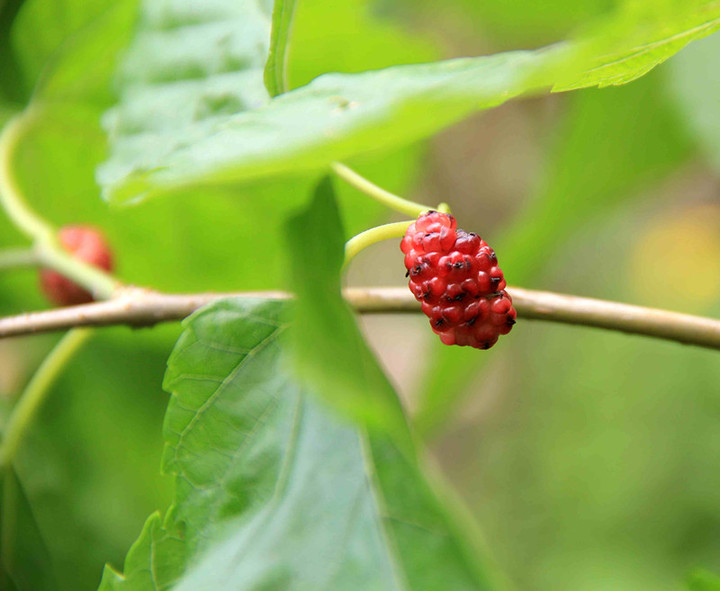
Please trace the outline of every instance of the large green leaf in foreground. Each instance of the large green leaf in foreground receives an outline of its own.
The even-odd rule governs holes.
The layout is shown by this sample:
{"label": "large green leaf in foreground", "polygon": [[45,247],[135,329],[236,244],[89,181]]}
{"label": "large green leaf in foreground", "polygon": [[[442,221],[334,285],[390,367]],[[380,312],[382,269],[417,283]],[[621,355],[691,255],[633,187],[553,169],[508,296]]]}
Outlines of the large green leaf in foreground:
{"label": "large green leaf in foreground", "polygon": [[124,576],[107,568],[100,589],[109,590],[206,589],[241,590],[434,590],[438,589],[471,590],[494,588],[480,559],[481,553],[446,512],[415,459],[400,453],[389,440],[370,435],[342,421],[297,387],[284,353],[285,303],[275,301],[229,299],[203,309],[186,322],[186,329],[170,359],[165,385],[173,394],[164,425],[167,441],[164,468],[176,475],[176,501],[163,520],[153,515],[127,557]]}
{"label": "large green leaf in foreground", "polygon": [[155,10],[155,0],[145,0],[147,15],[137,34],[126,63],[121,102],[108,116],[112,148],[111,157],[100,169],[98,178],[109,201],[123,202],[190,184],[243,180],[293,171],[322,168],[332,161],[408,143],[427,136],[474,111],[496,106],[515,96],[553,86],[562,89],[625,83],[643,74],[693,40],[720,27],[720,2],[705,0],[670,0],[660,3],[634,2],[614,19],[592,29],[586,38],[544,49],[389,68],[352,75],[326,74],[305,86],[270,100],[262,84],[262,66],[266,60],[270,35],[266,16],[250,17],[255,3],[214,2],[215,11],[199,24],[182,12],[183,2],[162,2],[165,11]]}
{"label": "large green leaf in foreground", "polygon": [[331,179],[326,177],[318,184],[307,210],[291,219],[287,226],[286,253],[291,274],[293,292],[297,297],[294,312],[294,335],[297,372],[300,377],[307,380],[311,387],[344,414],[351,417],[358,423],[389,433],[403,450],[412,445],[406,419],[395,391],[376,361],[356,323],[353,313],[341,294],[341,273],[344,257],[344,234]]}

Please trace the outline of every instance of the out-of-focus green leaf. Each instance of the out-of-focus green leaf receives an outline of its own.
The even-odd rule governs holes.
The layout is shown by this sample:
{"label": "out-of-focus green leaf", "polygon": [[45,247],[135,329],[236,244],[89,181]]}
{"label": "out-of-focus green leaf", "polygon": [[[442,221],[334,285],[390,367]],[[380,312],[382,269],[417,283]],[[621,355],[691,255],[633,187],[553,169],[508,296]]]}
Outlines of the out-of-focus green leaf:
{"label": "out-of-focus green leaf", "polygon": [[0,103],[0,131],[6,123],[17,111],[17,107],[11,104],[7,103]]}
{"label": "out-of-focus green leaf", "polygon": [[[284,351],[286,303],[260,300],[226,300],[201,310],[185,323],[185,331],[169,361],[165,384],[173,393],[164,424],[167,441],[164,469],[176,475],[176,502],[161,525],[154,515],[131,551],[123,576],[107,568],[100,589],[131,590],[167,589],[181,577],[176,589],[294,590],[319,589],[435,590],[442,587],[472,590],[492,588],[480,550],[473,546],[454,520],[448,517],[416,461],[401,453],[385,438],[371,435],[341,421],[297,387]],[[180,566],[185,551],[187,567]]]}
{"label": "out-of-focus green leaf", "polygon": [[555,249],[570,236],[581,234],[586,225],[592,224],[645,191],[649,190],[693,155],[693,144],[665,88],[663,73],[659,72],[625,87],[578,93],[570,97],[567,116],[558,135],[554,138],[544,171],[534,196],[510,229],[501,236],[497,245],[501,252],[503,266],[512,282],[526,284],[537,279],[543,269],[543,264]]}
{"label": "out-of-focus green leaf", "polygon": [[689,128],[697,139],[708,161],[716,170],[720,170],[720,110],[716,99],[720,94],[720,36],[714,35],[693,45],[679,55],[677,59],[670,63],[668,81],[670,90],[677,99],[677,103]]}
{"label": "out-of-focus green leaf", "polygon": [[286,247],[294,292],[297,296],[293,330],[296,343],[297,368],[300,375],[307,380],[312,390],[316,391],[345,414],[362,423],[388,432],[402,444],[408,445],[409,436],[405,417],[396,394],[365,343],[351,311],[341,295],[341,272],[344,256],[344,235],[330,177],[325,177],[315,189],[313,200],[307,211],[292,219],[288,225]]}
{"label": "out-of-focus green leaf", "polygon": [[289,50],[289,78],[291,88],[299,88],[318,76],[330,72],[352,73],[378,69],[401,64],[430,62],[440,57],[437,43],[419,35],[404,22],[398,22],[379,14],[372,2],[365,0],[346,0],[342,2],[329,3],[324,0],[304,0],[297,4],[292,29],[292,40]]}
{"label": "out-of-focus green leaf", "polygon": [[[430,134],[476,110],[495,106],[513,97],[553,85],[560,89],[625,83],[645,73],[693,39],[710,33],[720,25],[720,4],[700,1],[685,5],[670,1],[660,17],[652,11],[626,11],[583,40],[532,52],[517,52],[421,65],[400,66],[353,75],[327,74],[305,86],[268,101],[264,89],[250,100],[227,87],[217,74],[231,68],[233,78],[242,73],[251,89],[259,82],[254,61],[232,61],[232,52],[225,56],[225,66],[196,63],[171,50],[176,42],[172,32],[158,31],[159,24],[147,20],[133,43],[120,104],[108,114],[108,128],[111,134],[111,157],[98,172],[107,199],[120,203],[174,190],[187,185],[240,181],[295,171],[321,169],[331,161],[412,142]],[[212,37],[200,26],[183,27],[183,47],[199,45],[195,55],[204,55]],[[259,39],[268,39],[269,33],[256,18],[245,23]]]}
{"label": "out-of-focus green leaf", "polygon": [[[558,52],[536,53],[523,52],[418,66],[402,66],[359,74],[326,74],[299,89],[283,94],[261,108],[243,111],[226,117],[212,117],[183,126],[162,126],[143,103],[128,95],[110,114],[111,157],[99,170],[98,177],[106,198],[117,203],[133,201],[155,193],[173,191],[187,184],[233,182],[303,170],[323,169],[331,161],[409,143],[427,136],[476,109],[495,106],[535,85],[529,79],[545,67]],[[194,98],[180,92],[176,100],[192,106]],[[152,68],[152,55],[144,58],[148,69]]]}
{"label": "out-of-focus green leaf", "polygon": [[[510,284],[558,290],[558,286],[543,281],[543,271],[570,236],[581,234],[587,227],[658,182],[691,156],[691,143],[664,90],[663,79],[654,74],[625,87],[583,92],[572,95],[565,120],[553,141],[541,180],[534,195],[510,228],[492,233],[492,229],[473,228],[490,241],[498,254],[501,266]],[[481,368],[479,363],[488,356],[473,350],[436,345],[434,352],[435,362],[430,366],[416,420],[419,430],[427,433],[442,425],[461,398],[471,379]],[[512,342],[513,336],[524,330],[521,318],[513,332],[490,352],[494,355]]]}
{"label": "out-of-focus green leaf", "polygon": [[424,22],[431,22],[443,17],[456,26],[461,32],[483,40],[490,38],[494,46],[506,49],[511,49],[523,46],[545,44],[555,42],[565,38],[581,25],[608,13],[620,4],[620,0],[544,0],[540,2],[528,2],[524,0],[494,0],[490,2],[478,2],[474,0],[448,0],[440,4],[431,0],[402,0],[403,8],[414,12]]}
{"label": "out-of-focus green leaf", "polygon": [[689,591],[720,591],[720,577],[708,571],[702,570],[698,570],[689,577],[688,584]]}
{"label": "out-of-focus green leaf", "polygon": [[11,48],[10,32],[17,13],[23,3],[23,0],[8,0],[0,3],[0,101],[8,101],[14,103],[22,103],[28,98],[23,91],[23,81],[19,66]]}
{"label": "out-of-focus green leaf", "polygon": [[[48,588],[63,591],[95,588],[105,561],[120,561],[148,513],[169,501],[169,481],[159,477],[157,468],[162,452],[162,438],[159,430],[167,398],[161,387],[164,365],[171,339],[165,338],[166,347],[146,340],[142,334],[132,334],[126,329],[115,329],[94,336],[92,346],[80,352],[67,368],[22,442],[14,466],[46,549],[47,560],[35,567],[39,574],[54,580],[54,587],[35,586],[39,591]],[[24,529],[18,531],[18,542],[25,545],[32,537]],[[171,337],[178,331],[170,329],[164,334]]]}
{"label": "out-of-focus green leaf", "polygon": [[113,97],[110,83],[118,64],[118,52],[127,45],[135,18],[138,0],[118,0],[111,2],[103,0],[30,0],[23,5],[12,30],[12,44],[23,74],[27,92],[33,91],[33,101],[50,100],[90,102],[101,105],[112,103]]}
{"label": "out-of-focus green leaf", "polygon": [[53,572],[49,567],[50,556],[22,486],[12,469],[5,469],[0,480],[0,588],[9,591],[53,591],[58,588]]}

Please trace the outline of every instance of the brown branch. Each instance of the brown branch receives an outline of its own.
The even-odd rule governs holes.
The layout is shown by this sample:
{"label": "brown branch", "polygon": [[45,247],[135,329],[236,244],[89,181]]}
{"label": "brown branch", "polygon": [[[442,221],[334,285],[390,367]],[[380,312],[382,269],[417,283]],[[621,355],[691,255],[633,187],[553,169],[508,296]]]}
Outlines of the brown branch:
{"label": "brown branch", "polygon": [[[524,318],[595,327],[675,341],[720,350],[720,320],[594,299],[516,288],[509,288],[519,317]],[[117,296],[110,300],[86,305],[25,314],[0,319],[0,338],[34,333],[58,331],[81,326],[127,325],[134,327],[151,326],[158,323],[179,320],[206,304],[217,299],[231,297],[285,299],[291,296],[286,292],[203,293],[197,294],[166,294],[138,288],[122,288]],[[419,313],[419,306],[407,288],[347,288],[344,293],[349,303],[361,313]]]}

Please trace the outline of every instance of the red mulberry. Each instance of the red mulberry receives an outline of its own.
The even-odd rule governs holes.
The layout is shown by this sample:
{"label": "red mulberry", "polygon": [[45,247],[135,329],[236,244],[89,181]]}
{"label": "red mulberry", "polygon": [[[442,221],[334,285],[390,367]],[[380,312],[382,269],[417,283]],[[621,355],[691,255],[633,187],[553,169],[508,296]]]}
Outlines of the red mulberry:
{"label": "red mulberry", "polygon": [[[103,235],[96,229],[85,226],[66,226],[61,228],[58,234],[59,241],[64,248],[80,260],[107,271],[112,271],[113,263],[111,251]],[[91,293],[57,272],[49,269],[43,269],[40,273],[40,283],[42,291],[51,302],[57,305],[64,306],[88,303],[94,301]]]}
{"label": "red mulberry", "polygon": [[401,243],[410,289],[430,320],[431,327],[444,344],[488,349],[496,343],[500,335],[508,334],[517,320],[510,295],[505,292],[506,283],[494,252],[477,234],[458,230],[455,218],[448,214],[431,211],[420,216],[408,229]]}

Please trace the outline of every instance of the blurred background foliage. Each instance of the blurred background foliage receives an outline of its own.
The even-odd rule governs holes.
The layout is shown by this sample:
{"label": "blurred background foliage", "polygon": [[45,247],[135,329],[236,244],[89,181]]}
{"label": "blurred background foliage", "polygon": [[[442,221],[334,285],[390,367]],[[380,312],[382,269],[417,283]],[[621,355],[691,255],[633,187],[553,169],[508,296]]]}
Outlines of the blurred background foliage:
{"label": "blurred background foliage", "polygon": [[[441,465],[476,513],[495,555],[518,589],[551,591],[679,589],[686,574],[699,565],[720,572],[720,437],[720,363],[716,353],[623,335],[523,322],[489,354],[437,346],[422,317],[364,318],[364,328]],[[495,246],[509,283],[720,316],[720,102],[720,36],[697,42],[646,77],[625,87],[557,95],[511,103],[463,122],[426,143],[353,164],[379,185],[426,203],[449,202],[464,228],[477,231]],[[280,250],[283,220],[303,201],[309,178],[268,182],[241,189],[196,189],[179,198],[154,200],[138,208],[111,209],[100,200],[93,172],[106,153],[99,115],[113,100],[112,81],[120,52],[132,30],[137,0],[0,0],[0,124],[32,99],[36,120],[32,135],[23,142],[16,164],[21,184],[33,206],[51,221],[91,223],[102,227],[117,250],[121,279],[170,291],[259,289],[286,286]],[[23,539],[35,549],[16,556],[48,556],[55,576],[49,587],[32,564],[19,565],[24,588],[95,589],[105,560],[118,566],[149,512],[168,504],[170,483],[159,475],[162,418],[167,397],[160,388],[165,362],[180,327],[169,325],[150,330],[102,329],[64,374],[21,452],[16,468],[17,531],[36,532]],[[366,69],[539,45],[562,39],[587,20],[615,8],[610,0],[554,0],[546,2],[448,0],[444,2],[397,0],[336,2],[300,1],[290,61],[290,82],[297,87],[323,72]],[[7,410],[56,336],[0,341],[0,408]],[[350,270],[349,283],[359,285],[405,285],[401,259],[393,242],[364,252]],[[32,270],[0,275],[0,313],[44,308]],[[350,234],[389,217],[353,190],[343,186],[342,205]],[[24,244],[24,240],[0,214],[0,247]]]}

